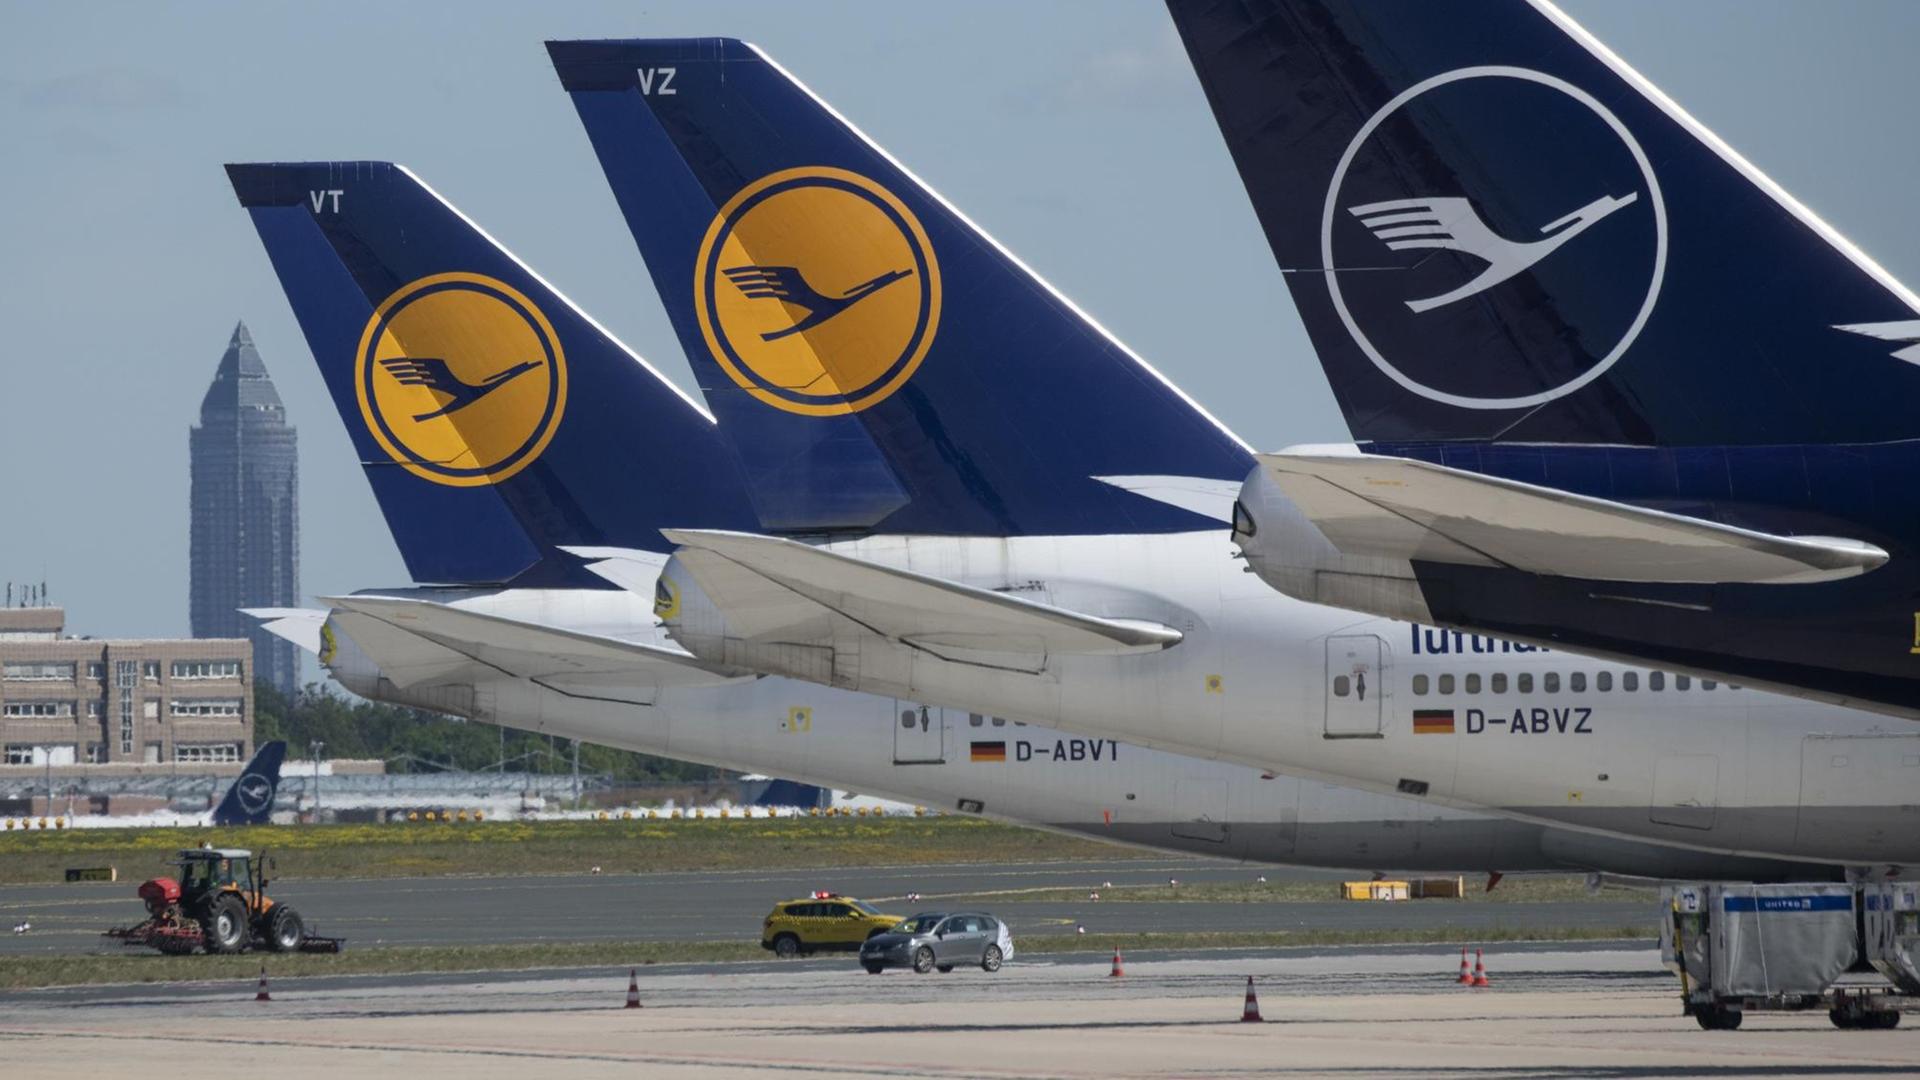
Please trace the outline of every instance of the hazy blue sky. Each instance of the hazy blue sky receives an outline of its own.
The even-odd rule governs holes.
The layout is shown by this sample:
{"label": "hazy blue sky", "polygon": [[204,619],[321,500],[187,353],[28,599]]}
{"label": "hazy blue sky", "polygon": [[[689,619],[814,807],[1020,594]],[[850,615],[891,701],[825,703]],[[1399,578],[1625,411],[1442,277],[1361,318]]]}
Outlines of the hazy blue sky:
{"label": "hazy blue sky", "polygon": [[[1246,438],[1258,446],[1344,439],[1345,431],[1166,15],[1157,2],[441,4],[336,1],[325,3],[9,3],[0,9],[0,318],[14,336],[0,354],[0,464],[9,510],[0,520],[0,579],[49,580],[75,631],[106,635],[178,634],[187,631],[187,431],[236,318],[246,319],[301,435],[303,591],[310,595],[405,582],[405,574],[263,251],[219,168],[227,160],[383,158],[404,162],[670,376],[692,386],[678,345],[541,43],[551,37],[730,34],[756,41]],[[1908,282],[1920,285],[1920,214],[1911,202],[1920,154],[1909,112],[1920,97],[1920,4],[1904,0],[1569,0],[1570,12],[1694,113]]]}

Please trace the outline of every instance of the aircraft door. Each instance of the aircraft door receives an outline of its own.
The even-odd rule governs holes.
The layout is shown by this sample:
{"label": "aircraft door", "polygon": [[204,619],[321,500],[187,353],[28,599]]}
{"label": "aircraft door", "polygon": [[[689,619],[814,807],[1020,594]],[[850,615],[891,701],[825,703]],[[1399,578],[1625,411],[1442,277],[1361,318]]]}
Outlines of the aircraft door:
{"label": "aircraft door", "polygon": [[1802,744],[1801,777],[1795,840],[1799,848],[1829,851],[1865,861],[1900,861],[1920,846],[1903,820],[1920,792],[1920,735],[1876,734],[1859,735],[1814,734],[1805,737]]}
{"label": "aircraft door", "polygon": [[1663,757],[1656,764],[1653,794],[1650,807],[1650,820],[1655,823],[1705,830],[1713,828],[1717,807],[1717,757],[1713,755],[1683,754]]}
{"label": "aircraft door", "polygon": [[1216,776],[1199,775],[1180,779],[1175,785],[1174,818],[1170,830],[1173,837],[1223,844],[1229,839],[1230,831],[1228,813],[1229,785]]}
{"label": "aircraft door", "polygon": [[894,764],[936,764],[944,762],[944,710],[903,700],[895,699]]}
{"label": "aircraft door", "polygon": [[1381,736],[1383,711],[1381,701],[1385,684],[1385,647],[1380,638],[1372,634],[1332,636],[1328,638],[1325,679],[1325,738],[1377,738]]}

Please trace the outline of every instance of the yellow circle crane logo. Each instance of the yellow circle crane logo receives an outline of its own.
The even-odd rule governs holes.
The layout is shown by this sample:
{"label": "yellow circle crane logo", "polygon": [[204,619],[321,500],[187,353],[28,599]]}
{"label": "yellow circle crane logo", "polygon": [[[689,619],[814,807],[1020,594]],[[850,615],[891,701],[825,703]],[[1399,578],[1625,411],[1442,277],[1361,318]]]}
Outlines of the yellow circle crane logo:
{"label": "yellow circle crane logo", "polygon": [[393,460],[421,478],[451,486],[478,486],[506,480],[537,458],[553,436],[565,407],[567,367],[557,336],[547,319],[522,293],[495,279],[472,273],[445,273],[419,279],[398,289],[379,306],[362,332],[354,375],[358,405],[370,432]]}
{"label": "yellow circle crane logo", "polygon": [[810,166],[770,174],[740,190],[717,214],[700,247],[695,276],[696,313],[704,339],[714,358],[733,381],[757,399],[782,410],[803,415],[828,416],[858,412],[887,398],[912,376],[929,349],[940,317],[941,289],[938,265],[923,227],[902,201],[868,178],[840,169]]}

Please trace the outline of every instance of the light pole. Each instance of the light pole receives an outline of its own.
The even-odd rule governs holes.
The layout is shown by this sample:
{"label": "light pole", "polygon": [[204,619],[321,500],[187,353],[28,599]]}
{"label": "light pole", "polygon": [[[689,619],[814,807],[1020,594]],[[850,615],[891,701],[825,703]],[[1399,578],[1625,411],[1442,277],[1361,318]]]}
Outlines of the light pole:
{"label": "light pole", "polygon": [[313,817],[315,825],[319,823],[321,806],[320,797],[320,756],[324,749],[325,743],[320,740],[310,740],[310,753],[313,764],[314,790],[314,806]]}

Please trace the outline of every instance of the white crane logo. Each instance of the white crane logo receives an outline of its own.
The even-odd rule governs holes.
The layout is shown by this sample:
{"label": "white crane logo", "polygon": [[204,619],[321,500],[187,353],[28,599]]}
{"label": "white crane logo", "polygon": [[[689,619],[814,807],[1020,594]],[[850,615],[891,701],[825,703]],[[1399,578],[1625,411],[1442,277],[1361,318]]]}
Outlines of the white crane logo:
{"label": "white crane logo", "polygon": [[269,804],[275,794],[275,785],[263,775],[250,772],[241,778],[234,788],[242,809],[250,814],[258,813]]}
{"label": "white crane logo", "polygon": [[[1367,360],[1404,390],[1431,401],[1465,409],[1505,410],[1534,407],[1575,392],[1601,376],[1627,352],[1652,314],[1664,277],[1668,244],[1667,214],[1659,182],[1645,150],[1620,118],[1592,95],[1561,78],[1522,67],[1489,65],[1461,68],[1431,76],[1392,96],[1356,131],[1331,176],[1320,218],[1320,270],[1335,313]],[[1358,300],[1363,310],[1356,313],[1345,290],[1367,281],[1366,295],[1379,296],[1378,258],[1338,258],[1335,225],[1357,221],[1367,244],[1379,244],[1393,252],[1453,251],[1485,263],[1469,280],[1432,295],[1389,303],[1414,317],[1472,298],[1529,271],[1595,226],[1629,207],[1646,207],[1651,220],[1640,219],[1635,227],[1651,226],[1651,262],[1607,267],[1609,295],[1619,295],[1622,278],[1645,276],[1646,286],[1636,309],[1620,312],[1624,325],[1612,343],[1581,341],[1580,352],[1593,351],[1592,360],[1549,387],[1533,381],[1544,365],[1531,364],[1512,394],[1466,393],[1445,385],[1451,376],[1479,362],[1474,354],[1436,352],[1417,325],[1388,326],[1393,320],[1381,303]],[[1564,178],[1573,193],[1561,206],[1592,199],[1528,232],[1529,222],[1502,222],[1502,228],[1519,230],[1518,239],[1496,233],[1465,194],[1419,194],[1380,201],[1376,159],[1360,166],[1375,194],[1371,200],[1341,195],[1351,168],[1380,127],[1422,96],[1446,86],[1478,80],[1543,88],[1552,94],[1535,100],[1553,114],[1522,122],[1554,123],[1556,97],[1599,120],[1600,129],[1581,121],[1587,137],[1611,135],[1639,175],[1639,184],[1625,183],[1616,168],[1604,187],[1574,174]],[[1466,140],[1466,147],[1431,148],[1442,157],[1457,152],[1474,157],[1471,122],[1454,129],[1450,138]],[[1501,127],[1497,136],[1511,143],[1540,135]],[[1369,324],[1400,354],[1389,357],[1367,331]],[[1483,388],[1496,373],[1478,369],[1466,383]],[[1538,183],[1537,176],[1516,176],[1515,183]],[[1421,339],[1420,349],[1412,352],[1406,341]],[[1471,314],[1455,308],[1456,321]]]}
{"label": "white crane logo", "polygon": [[1432,297],[1406,301],[1407,307],[1417,314],[1471,297],[1522,273],[1607,216],[1637,201],[1638,191],[1622,197],[1603,196],[1539,228],[1543,238],[1529,242],[1512,241],[1498,235],[1480,218],[1466,197],[1441,197],[1394,200],[1351,207],[1348,211],[1392,251],[1438,249],[1457,251],[1476,256],[1488,264],[1477,276],[1456,288]]}

